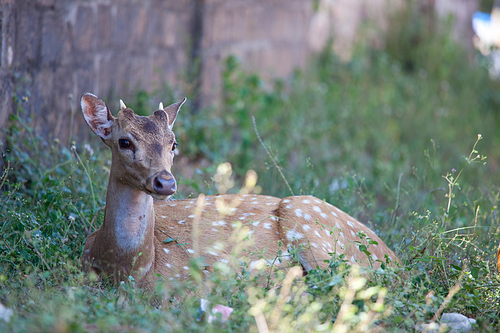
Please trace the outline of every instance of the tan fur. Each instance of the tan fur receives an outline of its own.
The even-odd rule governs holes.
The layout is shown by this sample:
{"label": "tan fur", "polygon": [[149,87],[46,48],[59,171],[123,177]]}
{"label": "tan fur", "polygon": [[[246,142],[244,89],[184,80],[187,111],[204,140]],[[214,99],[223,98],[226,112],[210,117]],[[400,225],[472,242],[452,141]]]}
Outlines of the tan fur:
{"label": "tan fur", "polygon": [[[182,103],[173,104],[149,117],[137,117],[131,109],[123,108],[115,119],[101,100],[90,94],[82,95],[82,110],[89,126],[112,150],[112,164],[106,202],[105,218],[102,227],[88,237],[82,258],[87,270],[110,278],[116,282],[132,276],[136,283],[148,286],[158,278],[157,274],[167,279],[189,277],[189,260],[200,256],[204,258],[206,275],[210,273],[218,262],[226,263],[238,271],[243,263],[250,269],[265,267],[280,269],[285,266],[300,263],[305,271],[315,267],[326,268],[332,253],[345,256],[348,262],[366,266],[380,267],[386,256],[394,262],[399,262],[397,256],[367,227],[333,206],[312,196],[300,196],[281,199],[268,196],[246,195],[232,195],[210,196],[202,199],[166,200],[170,196],[156,193],[153,184],[156,176],[160,174],[170,174],[175,137],[171,129],[177,113]],[[121,148],[118,143],[121,138],[128,138],[134,144],[134,151]],[[368,246],[371,258],[358,249],[360,245]],[[379,243],[367,245],[370,240]],[[162,200],[153,201],[151,196]]]}

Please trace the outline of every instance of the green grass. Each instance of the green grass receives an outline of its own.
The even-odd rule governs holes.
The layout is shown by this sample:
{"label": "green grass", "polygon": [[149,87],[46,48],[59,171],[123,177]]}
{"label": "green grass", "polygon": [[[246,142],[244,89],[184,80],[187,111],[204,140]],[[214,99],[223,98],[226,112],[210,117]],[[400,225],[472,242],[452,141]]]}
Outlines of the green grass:
{"label": "green grass", "polygon": [[[243,272],[243,278],[223,275],[224,266],[200,289],[201,281],[178,283],[173,291],[160,282],[153,296],[133,286],[133,281],[117,286],[104,285],[81,273],[79,259],[87,235],[101,223],[110,161],[110,153],[97,138],[88,143],[69,143],[38,137],[19,97],[17,114],[13,115],[5,134],[5,170],[0,182],[0,302],[15,311],[9,323],[0,320],[0,331],[81,332],[87,331],[176,332],[257,332],[256,322],[265,322],[278,331],[330,331],[334,321],[354,331],[380,330],[390,332],[412,331],[416,325],[429,322],[437,312],[458,312],[477,319],[477,331],[496,332],[500,326],[500,285],[495,264],[499,233],[500,172],[499,83],[489,80],[486,69],[446,35],[430,31],[425,17],[411,25],[395,25],[383,51],[360,45],[351,62],[343,63],[326,51],[313,59],[306,72],[298,71],[290,82],[265,82],[256,75],[240,71],[238,59],[228,58],[224,72],[223,107],[191,113],[188,104],[181,112],[175,126],[184,167],[172,169],[181,186],[177,198],[218,192],[212,177],[219,162],[231,162],[237,184],[241,184],[248,169],[257,171],[262,193],[280,196],[311,194],[332,203],[374,229],[403,261],[403,270],[367,271],[364,279],[356,278],[340,258],[332,258],[329,270],[312,272],[306,280],[278,275],[274,288],[259,287],[258,278]],[[197,322],[199,301],[194,294],[235,309],[228,323],[208,324],[204,318]],[[173,101],[173,90],[165,89],[152,94],[140,92],[127,104],[144,115],[155,109],[159,100]],[[290,190],[254,132],[253,115],[260,136],[288,181]],[[158,307],[159,296],[171,300]],[[439,310],[447,296],[452,296],[444,309]]]}

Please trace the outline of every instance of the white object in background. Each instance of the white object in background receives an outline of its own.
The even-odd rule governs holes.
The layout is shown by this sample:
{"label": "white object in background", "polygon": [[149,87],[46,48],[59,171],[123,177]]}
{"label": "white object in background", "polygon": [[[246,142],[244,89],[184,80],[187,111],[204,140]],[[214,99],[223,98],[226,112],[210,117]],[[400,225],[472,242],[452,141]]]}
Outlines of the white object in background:
{"label": "white object in background", "polygon": [[0,319],[2,319],[7,322],[11,321],[10,320],[10,318],[13,314],[13,310],[5,307],[4,305],[0,303]]}

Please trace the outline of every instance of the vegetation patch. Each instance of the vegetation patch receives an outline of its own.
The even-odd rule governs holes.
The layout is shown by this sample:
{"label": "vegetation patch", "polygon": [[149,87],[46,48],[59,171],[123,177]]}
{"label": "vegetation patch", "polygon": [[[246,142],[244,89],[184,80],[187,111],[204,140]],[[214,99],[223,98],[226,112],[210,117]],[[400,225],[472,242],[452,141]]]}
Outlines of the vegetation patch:
{"label": "vegetation patch", "polygon": [[[475,331],[498,332],[500,313],[500,291],[496,265],[499,220],[500,180],[499,83],[489,79],[487,70],[475,56],[471,57],[445,33],[436,33],[425,21],[401,30],[394,20],[394,34],[388,37],[385,50],[375,50],[361,44],[350,62],[344,64],[327,50],[314,58],[306,72],[297,72],[289,82],[267,82],[240,69],[238,59],[231,57],[226,61],[222,107],[189,112],[189,104],[181,112],[175,126],[183,168],[172,169],[181,186],[177,198],[216,193],[214,173],[219,163],[230,162],[235,172],[235,191],[249,169],[257,171],[261,193],[283,197],[292,194],[312,194],[331,203],[370,226],[402,260],[402,269],[360,270],[345,264],[344,258],[332,257],[328,270],[314,270],[304,279],[293,270],[280,272],[272,284],[261,285],[262,277],[244,270],[238,275],[222,264],[207,281],[202,282],[196,262],[190,263],[194,281],[177,281],[171,286],[160,281],[154,293],[135,288],[133,280],[112,287],[82,273],[79,262],[86,236],[101,224],[111,153],[97,140],[86,143],[43,138],[35,133],[29,115],[23,110],[24,91],[17,91],[18,112],[11,117],[2,148],[4,167],[0,183],[0,302],[14,312],[8,321],[0,319],[0,331],[75,332],[225,332],[304,331],[411,331],[445,312],[458,312],[477,320]],[[128,105],[144,115],[155,109],[159,100],[170,102],[175,94],[167,88],[152,94],[139,93]],[[200,297],[235,309],[228,322],[210,322],[199,313]],[[410,45],[400,41],[419,41]],[[255,127],[265,147],[260,143]]]}

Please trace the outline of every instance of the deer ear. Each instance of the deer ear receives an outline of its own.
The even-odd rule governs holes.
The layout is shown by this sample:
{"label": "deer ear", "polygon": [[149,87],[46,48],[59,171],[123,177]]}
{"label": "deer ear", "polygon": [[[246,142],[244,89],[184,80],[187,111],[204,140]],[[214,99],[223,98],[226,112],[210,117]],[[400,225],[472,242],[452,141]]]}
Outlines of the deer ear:
{"label": "deer ear", "polygon": [[85,93],[81,98],[81,106],[83,115],[87,123],[93,132],[104,140],[111,134],[111,127],[115,119],[104,102],[96,96],[90,93]]}
{"label": "deer ear", "polygon": [[175,103],[168,106],[163,109],[167,113],[168,117],[168,123],[169,129],[172,129],[174,123],[177,115],[182,105],[186,102],[187,98],[184,98],[181,102]]}

